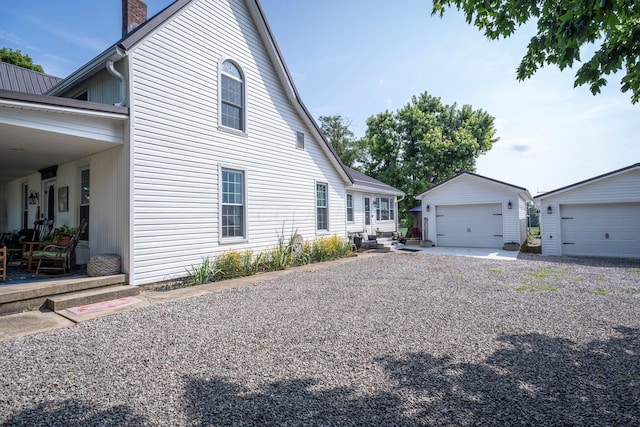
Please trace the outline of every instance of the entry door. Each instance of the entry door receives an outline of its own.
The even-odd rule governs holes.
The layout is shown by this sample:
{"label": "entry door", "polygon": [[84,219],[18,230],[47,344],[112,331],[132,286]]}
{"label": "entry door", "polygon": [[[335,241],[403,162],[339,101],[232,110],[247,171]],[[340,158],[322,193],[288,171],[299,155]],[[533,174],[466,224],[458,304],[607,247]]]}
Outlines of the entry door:
{"label": "entry door", "polygon": [[372,224],[371,206],[371,202],[370,197],[364,197],[364,210],[365,228],[368,233],[369,229]]}
{"label": "entry door", "polygon": [[55,220],[56,208],[56,180],[50,180],[43,182],[43,188],[42,192],[43,196],[41,202],[42,209],[41,212],[41,219]]}

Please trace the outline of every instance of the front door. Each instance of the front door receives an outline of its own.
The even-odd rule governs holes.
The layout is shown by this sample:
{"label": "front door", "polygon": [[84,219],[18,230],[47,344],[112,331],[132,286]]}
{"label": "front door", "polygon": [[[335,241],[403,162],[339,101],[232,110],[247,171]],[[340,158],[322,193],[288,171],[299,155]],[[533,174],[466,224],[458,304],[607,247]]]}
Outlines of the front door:
{"label": "front door", "polygon": [[56,206],[56,181],[54,180],[43,181],[43,186],[42,193],[43,195],[41,203],[42,208],[41,211],[41,219],[55,220]]}
{"label": "front door", "polygon": [[373,234],[372,232],[373,228],[371,227],[373,219],[372,217],[371,210],[371,202],[370,197],[364,197],[364,213],[365,227],[365,231],[369,234]]}

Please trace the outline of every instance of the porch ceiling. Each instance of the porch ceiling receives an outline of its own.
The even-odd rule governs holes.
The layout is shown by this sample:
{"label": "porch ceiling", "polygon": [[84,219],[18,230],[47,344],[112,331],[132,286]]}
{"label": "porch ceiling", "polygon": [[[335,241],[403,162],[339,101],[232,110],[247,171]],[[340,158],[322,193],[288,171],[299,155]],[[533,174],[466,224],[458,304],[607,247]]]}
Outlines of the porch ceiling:
{"label": "porch ceiling", "polygon": [[0,182],[4,182],[31,174],[49,166],[65,163],[77,159],[102,151],[120,144],[60,133],[35,129],[27,129],[0,123]]}
{"label": "porch ceiling", "polygon": [[123,144],[125,124],[128,118],[128,109],[74,100],[42,96],[36,96],[0,91],[0,182],[4,182],[31,174],[41,169],[75,160]]}

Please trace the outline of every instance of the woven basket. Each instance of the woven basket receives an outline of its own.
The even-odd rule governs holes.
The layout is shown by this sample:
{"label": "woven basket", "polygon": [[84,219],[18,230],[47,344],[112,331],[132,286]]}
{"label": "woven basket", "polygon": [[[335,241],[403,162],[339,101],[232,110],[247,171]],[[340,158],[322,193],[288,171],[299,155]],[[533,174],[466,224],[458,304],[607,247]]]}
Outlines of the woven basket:
{"label": "woven basket", "polygon": [[102,254],[91,257],[87,266],[87,274],[91,277],[112,275],[119,274],[121,270],[121,259],[119,255],[115,254]]}

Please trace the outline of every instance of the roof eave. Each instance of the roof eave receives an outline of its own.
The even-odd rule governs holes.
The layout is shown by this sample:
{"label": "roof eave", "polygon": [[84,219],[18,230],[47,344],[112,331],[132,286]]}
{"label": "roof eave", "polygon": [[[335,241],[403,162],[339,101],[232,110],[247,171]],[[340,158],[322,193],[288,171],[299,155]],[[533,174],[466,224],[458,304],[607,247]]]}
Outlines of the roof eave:
{"label": "roof eave", "polygon": [[535,196],[533,199],[534,201],[541,200],[548,197],[555,196],[574,189],[611,177],[622,174],[635,169],[640,169],[640,163],[636,163],[629,166],[619,169],[591,178],[572,184]]}
{"label": "roof eave", "polygon": [[61,81],[44,94],[51,96],[59,96],[68,90],[105,68],[108,60],[119,58],[125,53],[123,49],[117,45],[113,45],[105,51]]}
{"label": "roof eave", "polygon": [[353,190],[361,192],[366,192],[370,193],[390,195],[399,196],[405,196],[406,194],[399,190],[391,188],[388,189],[370,186],[359,184],[354,184],[347,189],[349,190]]}

